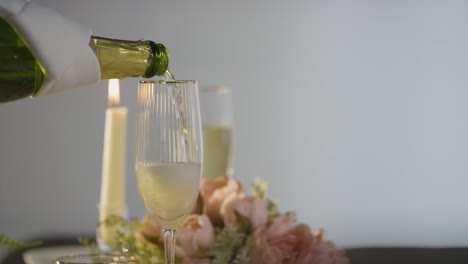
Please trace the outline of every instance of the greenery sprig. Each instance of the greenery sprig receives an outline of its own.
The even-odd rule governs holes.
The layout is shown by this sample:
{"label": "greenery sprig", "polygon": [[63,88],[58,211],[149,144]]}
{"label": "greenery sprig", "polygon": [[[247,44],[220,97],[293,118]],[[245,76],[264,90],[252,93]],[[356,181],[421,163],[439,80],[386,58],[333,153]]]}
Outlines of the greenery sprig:
{"label": "greenery sprig", "polygon": [[23,242],[15,240],[10,238],[6,235],[4,234],[0,234],[0,248],[8,248],[12,249],[15,248],[17,249],[22,248],[26,248],[39,246],[43,244],[41,241],[27,242]]}
{"label": "greenery sprig", "polygon": [[268,213],[269,218],[275,217],[279,215],[278,205],[277,201],[268,197],[267,196],[267,190],[268,186],[267,182],[257,177],[255,177],[253,182],[250,186],[250,190],[252,194],[252,196],[260,199],[264,199],[267,201],[267,205]]}
{"label": "greenery sprig", "polygon": [[228,227],[223,227],[225,228],[216,231],[216,239],[215,244],[212,251],[211,256],[216,264],[239,264],[250,263],[247,253],[248,253],[248,248],[250,237],[234,228]]}
{"label": "greenery sprig", "polygon": [[[122,253],[128,256],[134,256],[139,258],[139,264],[164,264],[164,253],[161,247],[160,247],[143,239],[138,240],[135,235],[137,230],[141,225],[141,221],[135,218],[126,219],[117,215],[111,215],[103,221],[99,223],[99,226],[114,227],[118,227],[116,235],[116,248]],[[79,238],[78,242],[92,251],[98,251],[96,242],[87,239]]]}
{"label": "greenery sprig", "polygon": [[[0,248],[8,248],[13,249],[26,248],[39,246],[43,244],[41,241],[27,242],[23,242],[15,240],[9,237],[5,234],[1,234],[0,232]],[[0,183],[0,193],[2,190],[2,186]]]}

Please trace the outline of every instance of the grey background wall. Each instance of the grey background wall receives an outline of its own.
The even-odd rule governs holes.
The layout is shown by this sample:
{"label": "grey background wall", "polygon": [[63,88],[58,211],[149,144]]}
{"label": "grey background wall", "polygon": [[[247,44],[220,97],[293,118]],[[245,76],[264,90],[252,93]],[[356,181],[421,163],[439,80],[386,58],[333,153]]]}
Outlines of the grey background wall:
{"label": "grey background wall", "polygon": [[[308,223],[312,228],[325,227],[327,238],[344,247],[375,245],[426,245],[431,246],[468,245],[467,187],[468,183],[468,88],[468,37],[466,29],[468,22],[468,1],[215,1],[133,1],[113,0],[89,1],[34,0],[54,8],[69,17],[92,28],[95,35],[126,39],[151,39],[164,43],[171,51],[171,66],[179,79],[197,79],[202,84],[223,84],[232,87],[235,110],[235,175],[246,185],[257,175],[270,183],[270,196],[278,198],[281,210],[295,210],[300,221]],[[107,83],[103,81],[95,85],[44,98],[24,100],[0,105],[0,232],[19,239],[48,234],[70,233],[75,234],[92,233],[96,224],[99,193]],[[130,118],[128,130],[127,195],[131,216],[142,216],[144,212],[135,183],[133,167],[134,119]],[[128,106],[130,117],[135,116],[136,79],[121,81],[122,104]]]}

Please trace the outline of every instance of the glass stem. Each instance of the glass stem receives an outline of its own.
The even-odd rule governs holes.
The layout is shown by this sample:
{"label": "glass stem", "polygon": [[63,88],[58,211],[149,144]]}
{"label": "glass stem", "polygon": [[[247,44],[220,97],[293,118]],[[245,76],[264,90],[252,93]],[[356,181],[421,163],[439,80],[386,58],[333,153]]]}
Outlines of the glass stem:
{"label": "glass stem", "polygon": [[163,233],[164,237],[165,259],[165,264],[175,264],[175,247],[176,231],[173,229],[164,229]]}

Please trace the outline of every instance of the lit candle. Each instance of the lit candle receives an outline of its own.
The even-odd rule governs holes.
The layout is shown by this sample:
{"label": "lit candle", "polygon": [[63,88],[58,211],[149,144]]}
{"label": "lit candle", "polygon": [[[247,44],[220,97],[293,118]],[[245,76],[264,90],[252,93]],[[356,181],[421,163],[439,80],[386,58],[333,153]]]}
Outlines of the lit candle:
{"label": "lit candle", "polygon": [[[109,107],[106,111],[103,154],[102,167],[102,175],[99,211],[99,221],[102,222],[112,215],[116,215],[125,217],[126,212],[125,191],[126,147],[127,113],[128,111],[126,107],[119,107],[120,100],[119,87],[119,79],[109,79],[108,96]],[[101,225],[98,230],[98,242],[112,246],[115,241],[116,228],[112,227],[107,227]]]}

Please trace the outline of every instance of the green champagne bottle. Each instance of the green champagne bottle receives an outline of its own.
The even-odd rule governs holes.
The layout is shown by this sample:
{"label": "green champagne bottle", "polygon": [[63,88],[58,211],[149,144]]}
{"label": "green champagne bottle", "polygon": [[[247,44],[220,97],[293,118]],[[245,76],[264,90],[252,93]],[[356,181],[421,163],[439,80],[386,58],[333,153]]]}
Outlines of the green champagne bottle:
{"label": "green champagne bottle", "polygon": [[[157,44],[151,41],[140,40],[136,41],[120,40],[91,36],[89,46],[93,50],[101,69],[101,79],[136,77],[150,78],[150,77],[163,75],[168,68],[169,56],[167,49],[161,44]],[[34,56],[25,41],[9,23],[0,17],[0,103],[7,102],[30,96],[34,96],[41,88],[42,83],[48,72]]]}

